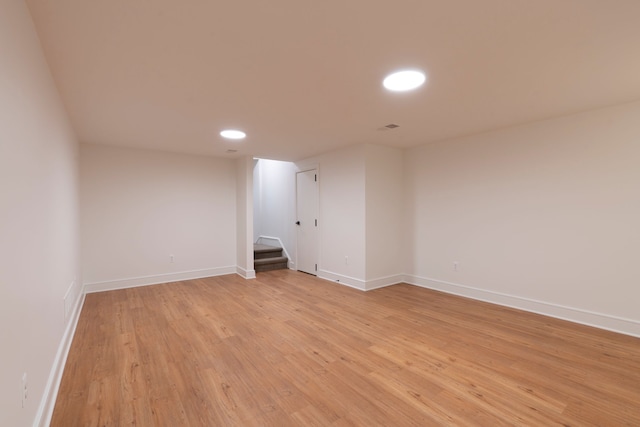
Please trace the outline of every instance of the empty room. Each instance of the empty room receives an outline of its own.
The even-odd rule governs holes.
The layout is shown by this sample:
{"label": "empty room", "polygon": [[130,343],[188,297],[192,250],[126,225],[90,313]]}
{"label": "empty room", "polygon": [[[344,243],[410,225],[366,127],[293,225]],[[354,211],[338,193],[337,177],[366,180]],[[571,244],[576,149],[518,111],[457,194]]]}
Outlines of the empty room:
{"label": "empty room", "polygon": [[640,426],[640,3],[636,0],[249,1],[1,0],[0,19],[0,426]]}

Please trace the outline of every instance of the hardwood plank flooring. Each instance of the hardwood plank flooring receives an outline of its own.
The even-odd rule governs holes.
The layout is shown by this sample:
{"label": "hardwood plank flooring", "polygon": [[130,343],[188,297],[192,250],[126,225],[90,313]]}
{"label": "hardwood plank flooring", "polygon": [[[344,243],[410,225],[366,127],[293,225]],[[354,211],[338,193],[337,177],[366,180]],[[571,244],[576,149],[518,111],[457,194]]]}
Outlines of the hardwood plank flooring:
{"label": "hardwood plank flooring", "polygon": [[640,426],[640,339],[529,313],[402,284],[365,293],[288,269],[261,273],[255,281],[231,275],[87,295],[64,372],[51,426],[449,426]]}

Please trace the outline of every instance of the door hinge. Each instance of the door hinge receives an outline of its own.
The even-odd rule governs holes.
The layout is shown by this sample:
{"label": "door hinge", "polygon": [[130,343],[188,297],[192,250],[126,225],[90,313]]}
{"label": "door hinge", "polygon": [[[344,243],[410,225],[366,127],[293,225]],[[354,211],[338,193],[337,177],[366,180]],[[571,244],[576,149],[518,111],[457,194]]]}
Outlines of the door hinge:
{"label": "door hinge", "polygon": [[318,271],[318,267],[316,263],[315,265],[315,271],[317,272]]}
{"label": "door hinge", "polygon": [[314,182],[317,182],[317,174],[314,174]]}
{"label": "door hinge", "polygon": [[315,219],[315,225],[317,228],[318,223],[317,219]]}

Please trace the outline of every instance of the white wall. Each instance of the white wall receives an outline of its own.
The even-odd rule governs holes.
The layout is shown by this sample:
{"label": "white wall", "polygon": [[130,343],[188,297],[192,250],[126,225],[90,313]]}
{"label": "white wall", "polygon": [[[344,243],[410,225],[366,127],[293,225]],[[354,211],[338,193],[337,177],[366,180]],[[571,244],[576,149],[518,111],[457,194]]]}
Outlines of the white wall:
{"label": "white wall", "polygon": [[404,253],[403,236],[404,211],[403,162],[403,151],[398,149],[374,145],[365,145],[366,162],[365,183],[366,207],[365,217],[366,229],[366,288],[369,289],[402,281]]}
{"label": "white wall", "polygon": [[[319,193],[319,247],[320,245],[318,276],[331,280],[338,280],[344,284],[365,289],[365,267],[366,263],[365,228],[365,145],[359,145],[332,152],[296,163],[298,169],[303,170],[313,167],[318,167]],[[349,260],[347,265],[345,261],[346,256]]]}
{"label": "white wall", "polygon": [[261,192],[260,187],[260,160],[253,158],[253,165],[252,178],[253,180],[252,184],[253,192],[253,198],[252,198],[254,214],[253,215],[253,241],[255,242],[260,234],[261,230],[259,213],[260,207]]}
{"label": "white wall", "polygon": [[[406,151],[407,219],[411,258],[405,267],[410,280],[422,285],[640,335],[640,274],[638,270],[640,237],[640,103],[632,103],[421,147]],[[459,271],[452,269],[457,260]]]}
{"label": "white wall", "polygon": [[364,290],[372,289],[403,281],[403,259],[406,255],[404,248],[404,194],[403,151],[398,149],[368,144],[361,144],[343,149],[334,151],[296,163],[297,168],[302,170],[317,166],[319,171],[320,213],[320,254],[318,276]]}
{"label": "white wall", "polygon": [[[295,164],[288,162],[260,159],[254,168],[254,241],[261,236],[278,237],[290,258],[290,266],[295,269],[296,239],[296,230],[295,226],[296,216],[296,169]],[[267,239],[262,242],[266,244],[279,245],[277,241]]]}
{"label": "white wall", "polygon": [[243,157],[236,160],[236,210],[237,222],[235,233],[237,245],[236,260],[236,272],[240,275],[248,279],[255,278],[255,272],[253,264],[253,172],[254,162],[251,157]]}
{"label": "white wall", "polygon": [[[78,261],[77,142],[49,71],[26,5],[21,1],[4,1],[0,7],[0,129],[0,326],[0,426],[25,426],[39,423],[51,409],[66,348],[69,343],[80,299]],[[21,407],[21,379],[23,372],[27,372],[28,396],[25,408]],[[68,306],[65,310],[65,295]]]}
{"label": "white wall", "polygon": [[94,291],[236,272],[236,209],[235,162],[227,159],[83,144],[81,148],[81,216],[83,277],[87,291]]}

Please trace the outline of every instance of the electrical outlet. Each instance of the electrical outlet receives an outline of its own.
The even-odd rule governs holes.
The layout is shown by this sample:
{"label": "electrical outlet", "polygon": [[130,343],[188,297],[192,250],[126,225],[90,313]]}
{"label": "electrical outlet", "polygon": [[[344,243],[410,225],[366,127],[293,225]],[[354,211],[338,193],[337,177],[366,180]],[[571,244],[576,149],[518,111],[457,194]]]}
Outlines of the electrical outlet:
{"label": "electrical outlet", "polygon": [[26,405],[26,401],[28,396],[27,379],[27,374],[26,372],[22,374],[21,387],[21,392],[22,407],[23,409]]}
{"label": "electrical outlet", "polygon": [[169,255],[170,259],[170,263],[174,263],[174,255],[172,254]]}
{"label": "electrical outlet", "polygon": [[459,272],[459,262],[455,261],[454,263],[453,261],[453,270],[457,272],[458,270]]}
{"label": "electrical outlet", "polygon": [[347,256],[345,256],[345,265],[349,265],[349,257]]}

